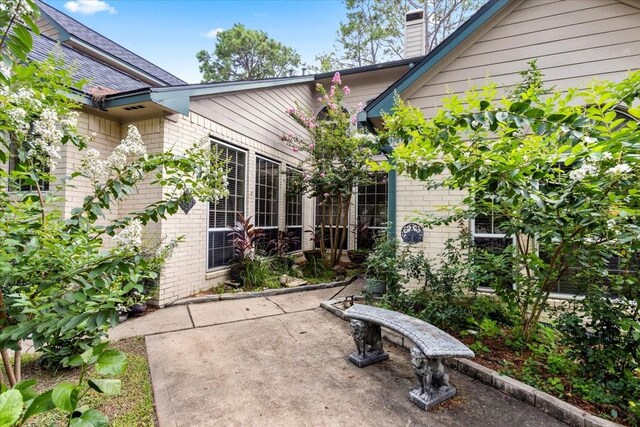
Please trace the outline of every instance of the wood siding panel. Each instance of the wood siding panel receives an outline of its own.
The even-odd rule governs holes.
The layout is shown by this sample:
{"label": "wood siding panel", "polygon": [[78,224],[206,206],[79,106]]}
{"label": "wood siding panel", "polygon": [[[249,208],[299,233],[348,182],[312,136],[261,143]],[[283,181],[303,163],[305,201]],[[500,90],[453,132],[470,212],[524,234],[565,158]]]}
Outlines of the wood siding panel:
{"label": "wood siding panel", "polygon": [[286,113],[286,109],[296,106],[293,101],[298,101],[303,107],[312,110],[314,106],[312,98],[311,89],[308,84],[303,84],[228,94],[196,99],[191,102],[191,109],[195,112],[256,141],[261,141],[266,144],[281,151],[286,150],[286,146],[280,141],[282,135],[287,132],[304,133],[304,129],[293,121]]}
{"label": "wood siding panel", "polygon": [[[528,34],[536,34],[541,30],[546,29],[559,28],[576,23],[583,23],[592,22],[594,27],[593,32],[597,31],[597,23],[602,20],[632,14],[637,14],[638,10],[632,8],[626,5],[618,3],[612,5],[608,4],[597,7],[593,7],[559,15],[553,15],[538,19],[506,25],[498,25],[488,32],[482,39],[489,40],[511,37],[515,35]],[[584,3],[592,5],[605,3],[597,0],[593,0]],[[550,9],[565,2],[559,2],[549,6]]]}
{"label": "wood siding panel", "polygon": [[[519,71],[527,68],[527,62],[537,58],[537,64],[544,74],[547,84],[561,90],[571,86],[582,85],[595,77],[616,80],[623,78],[629,70],[637,69],[640,64],[640,11],[626,5],[608,0],[591,0],[587,2],[568,0],[558,2],[546,3],[544,7],[531,6],[536,1],[526,1],[499,22],[475,43],[469,47],[409,97],[410,104],[422,108],[425,114],[432,115],[442,104],[442,97],[448,94],[460,94],[474,86],[481,86],[489,80],[497,83],[499,88],[503,90],[520,81]],[[520,21],[525,16],[531,21]]]}

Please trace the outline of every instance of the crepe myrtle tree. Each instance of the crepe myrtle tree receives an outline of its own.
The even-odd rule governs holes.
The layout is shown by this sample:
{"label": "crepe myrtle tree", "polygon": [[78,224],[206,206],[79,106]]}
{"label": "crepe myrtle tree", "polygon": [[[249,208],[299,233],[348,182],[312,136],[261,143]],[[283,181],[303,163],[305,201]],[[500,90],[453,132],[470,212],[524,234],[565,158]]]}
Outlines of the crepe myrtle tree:
{"label": "crepe myrtle tree", "polygon": [[[425,217],[427,225],[446,224],[459,219],[487,215],[501,219],[500,227],[508,237],[515,237],[511,248],[513,267],[510,287],[496,287],[497,294],[518,309],[522,336],[527,341],[531,339],[550,294],[572,270],[597,266],[602,273],[596,286],[611,286],[610,293],[625,295],[623,289],[607,278],[607,262],[611,257],[634,253],[640,248],[640,231],[638,219],[640,212],[640,111],[637,107],[640,90],[640,72],[633,72],[620,82],[594,81],[583,89],[574,88],[552,92],[543,88],[542,77],[534,62],[528,71],[521,73],[524,79],[507,97],[500,97],[494,84],[444,99],[442,109],[431,119],[425,119],[421,111],[398,99],[392,114],[383,117],[387,135],[405,141],[394,150],[392,163],[398,171],[427,182],[433,188],[464,190],[466,196],[460,205],[439,218]],[[637,282],[630,288],[639,289]]]}
{"label": "crepe myrtle tree", "polygon": [[[84,395],[92,391],[115,395],[120,389],[119,379],[87,379],[85,375],[92,366],[98,374],[113,375],[121,372],[126,362],[124,354],[108,348],[105,342],[108,328],[117,324],[119,309],[127,304],[136,292],[141,292],[143,280],[156,277],[156,270],[149,268],[156,255],[142,252],[142,229],[145,224],[176,213],[182,200],[194,198],[204,201],[215,201],[226,195],[226,170],[207,140],[198,142],[180,154],[170,152],[148,155],[138,130],[131,125],[126,136],[104,160],[97,150],[87,148],[91,138],[79,134],[76,125],[80,105],[75,102],[70,89],[75,85],[62,61],[54,57],[38,63],[25,61],[33,42],[30,30],[37,34],[37,8],[31,0],[11,0],[0,5],[0,166],[0,351],[4,372],[0,376],[0,418],[2,425],[20,425],[33,415],[56,408],[68,414],[68,425],[106,425],[105,416],[83,404]],[[77,384],[62,383],[40,395],[33,390],[34,381],[21,379],[21,352],[26,338],[32,340],[36,350],[43,353],[40,359],[53,366],[81,368],[80,380]],[[167,190],[161,200],[111,221],[104,212],[114,212],[121,201],[132,195],[143,180]],[[77,171],[61,179],[55,179],[64,144],[74,146],[85,155]],[[60,208],[65,190],[86,186],[89,190],[84,200],[64,218]],[[157,257],[164,256],[166,247],[157,247]],[[108,248],[104,243],[107,236],[113,241]]]}
{"label": "crepe myrtle tree", "polygon": [[373,177],[368,162],[377,143],[375,136],[356,127],[356,113],[362,109],[362,104],[348,111],[343,105],[344,96],[350,93],[349,87],[342,84],[340,74],[335,72],[328,92],[321,84],[317,84],[318,100],[324,107],[318,119],[298,103],[286,112],[307,131],[306,135],[287,134],[282,137],[291,147],[294,152],[303,152],[305,156],[300,165],[304,172],[296,187],[310,197],[320,199],[320,220],[318,237],[320,247],[326,266],[334,266],[340,261],[343,247],[347,238],[349,212],[353,195],[358,186],[371,184]]}

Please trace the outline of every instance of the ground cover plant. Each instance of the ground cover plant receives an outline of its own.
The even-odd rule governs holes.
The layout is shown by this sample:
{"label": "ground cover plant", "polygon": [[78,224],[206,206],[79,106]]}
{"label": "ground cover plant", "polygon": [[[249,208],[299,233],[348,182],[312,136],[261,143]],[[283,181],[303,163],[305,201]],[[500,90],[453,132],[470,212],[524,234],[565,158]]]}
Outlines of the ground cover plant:
{"label": "ground cover plant", "polygon": [[[491,287],[512,316],[504,344],[518,352],[527,352],[521,377],[530,382],[548,384],[557,395],[570,388],[571,395],[596,406],[601,415],[637,425],[640,394],[640,317],[638,313],[638,271],[640,184],[640,108],[640,71],[633,72],[620,82],[595,81],[583,88],[572,88],[562,91],[544,87],[542,75],[534,64],[522,74],[524,80],[505,95],[500,95],[495,84],[444,99],[444,106],[432,119],[426,120],[421,111],[398,100],[393,115],[385,116],[386,135],[403,141],[394,151],[392,159],[386,166],[426,182],[429,187],[462,190],[467,194],[461,205],[437,216],[425,217],[424,222],[428,227],[483,216],[499,222],[501,230],[514,242],[500,254],[485,250],[472,251],[468,262],[471,276],[466,278],[470,292],[479,284]],[[562,283],[572,283],[585,298],[576,299],[552,318],[553,331],[539,325],[542,314],[550,312],[549,297]],[[478,316],[471,321],[484,346],[496,336],[495,325]]]}
{"label": "ground cover plant", "polygon": [[[5,426],[21,425],[36,415],[56,408],[62,411],[68,425],[105,425],[109,423],[103,413],[81,404],[84,397],[94,393],[117,395],[121,389],[121,380],[112,377],[121,374],[126,365],[126,355],[105,343],[108,328],[117,324],[119,310],[134,301],[157,276],[161,262],[175,242],[155,248],[151,255],[143,247],[143,225],[176,213],[183,200],[215,201],[226,194],[226,171],[207,141],[197,142],[183,153],[148,154],[137,128],[130,126],[126,136],[104,160],[96,149],[88,149],[92,137],[79,134],[76,128],[79,107],[70,88],[84,86],[86,82],[74,82],[69,71],[56,55],[43,62],[31,62],[26,58],[33,44],[32,32],[37,34],[38,9],[32,0],[13,0],[4,3],[0,11],[0,165],[0,296],[0,351],[5,373],[0,376],[0,419]],[[33,380],[24,378],[21,361],[23,340],[32,339],[43,366],[62,369],[79,368],[81,373],[75,382],[62,382],[45,391],[37,391]],[[134,192],[143,179],[166,190],[162,199],[141,210],[128,213],[117,218],[107,218],[106,214]],[[80,166],[68,176],[56,176],[56,167],[68,145],[85,154]],[[66,218],[62,213],[61,191],[76,185],[88,188],[86,196],[78,206],[69,206]]]}

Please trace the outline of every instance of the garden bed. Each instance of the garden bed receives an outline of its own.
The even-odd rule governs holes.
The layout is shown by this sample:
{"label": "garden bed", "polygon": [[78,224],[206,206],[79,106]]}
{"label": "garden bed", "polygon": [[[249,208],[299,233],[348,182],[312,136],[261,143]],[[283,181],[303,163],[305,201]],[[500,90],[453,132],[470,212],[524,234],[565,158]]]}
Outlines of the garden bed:
{"label": "garden bed", "polygon": [[[543,390],[536,389],[526,383],[531,383],[525,376],[527,360],[535,360],[533,351],[529,349],[518,352],[506,345],[502,337],[484,339],[480,342],[486,348],[478,350],[478,340],[471,334],[463,334],[447,331],[467,345],[475,349],[476,356],[472,361],[451,359],[447,365],[451,368],[458,370],[517,399],[536,407],[571,425],[580,427],[587,426],[609,426],[620,425],[596,416],[607,412],[607,408],[600,405],[596,405],[569,393],[561,394],[554,392],[553,387]],[[342,312],[354,302],[367,303],[364,297],[348,300],[337,300],[322,302],[321,307],[346,321]],[[395,344],[410,349],[414,344],[407,339],[395,333],[383,329],[383,337]],[[563,387],[570,387],[570,383],[567,378],[560,377],[559,380]],[[546,380],[554,377],[547,373],[542,379]]]}
{"label": "garden bed", "polygon": [[[99,410],[109,418],[110,425],[116,427],[127,427],[132,426],[151,427],[157,425],[151,382],[144,338],[140,336],[111,343],[111,347],[124,352],[127,356],[127,369],[123,374],[117,377],[122,381],[121,395],[111,397],[100,394],[89,393],[81,402]],[[77,383],[80,373],[80,369],[73,369],[53,371],[45,369],[39,366],[36,357],[25,361],[22,369],[24,378],[37,380],[36,389],[40,391],[50,389],[63,382]],[[30,419],[26,425],[32,427],[47,425],[66,425],[66,420],[63,413],[55,410]]]}

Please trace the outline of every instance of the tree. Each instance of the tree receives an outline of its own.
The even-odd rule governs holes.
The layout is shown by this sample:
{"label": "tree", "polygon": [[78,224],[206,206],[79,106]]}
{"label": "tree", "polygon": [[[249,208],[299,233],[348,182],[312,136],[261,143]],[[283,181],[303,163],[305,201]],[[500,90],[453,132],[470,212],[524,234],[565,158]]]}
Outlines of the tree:
{"label": "tree", "polygon": [[[465,97],[454,96],[444,100],[443,109],[432,119],[426,120],[420,111],[399,101],[392,116],[384,117],[389,134],[406,142],[395,149],[393,158],[399,171],[428,182],[434,187],[465,191],[467,195],[461,205],[444,218],[426,218],[427,225],[441,224],[491,213],[501,218],[500,228],[515,240],[511,248],[513,268],[510,287],[495,287],[496,294],[518,309],[520,330],[526,342],[532,339],[551,292],[574,269],[597,270],[599,279],[594,285],[609,286],[609,290],[624,298],[637,299],[639,286],[637,277],[627,277],[621,282],[627,289],[602,277],[612,256],[627,257],[640,249],[640,160],[640,110],[636,107],[640,92],[640,71],[633,72],[620,83],[596,81],[583,91],[575,88],[550,93],[542,88],[540,73],[533,68],[524,74],[525,80],[510,97],[499,97],[495,84],[467,93]],[[626,119],[616,112],[623,105],[628,106]],[[582,282],[581,291],[588,292],[589,283]],[[640,328],[636,318],[634,328]]]}
{"label": "tree", "polygon": [[414,0],[344,0],[347,11],[347,22],[340,22],[334,51],[317,56],[321,69],[325,71],[337,68],[347,68],[368,65],[403,58],[405,13],[411,9],[421,9],[425,11],[426,30],[425,35],[426,51],[430,51],[459,26],[476,10],[481,2],[477,0],[426,0],[422,2]]}
{"label": "tree", "polygon": [[297,102],[295,107],[286,111],[292,118],[307,130],[309,136],[303,136],[292,134],[283,135],[282,139],[290,145],[294,151],[303,151],[306,155],[300,166],[304,173],[298,187],[310,197],[321,199],[320,223],[318,233],[320,247],[326,266],[334,266],[341,260],[342,248],[347,239],[349,211],[353,194],[358,185],[369,185],[374,180],[367,163],[373,152],[370,147],[378,140],[371,134],[365,133],[356,129],[356,115],[362,105],[357,106],[353,111],[347,111],[343,106],[343,97],[351,92],[348,86],[341,86],[340,74],[335,73],[328,93],[320,83],[315,87],[320,95],[319,100],[325,105],[323,117],[316,119],[310,112],[302,109]]}
{"label": "tree", "polygon": [[[0,417],[2,425],[21,425],[34,415],[57,408],[66,414],[68,425],[108,425],[106,417],[86,405],[91,390],[109,395],[120,392],[120,380],[86,377],[94,371],[103,375],[116,375],[125,368],[125,354],[108,349],[107,330],[118,323],[118,310],[143,290],[143,280],[156,278],[152,260],[142,250],[142,225],[177,213],[181,201],[193,198],[214,202],[226,194],[226,170],[208,141],[195,144],[180,154],[169,152],[148,155],[136,127],[130,126],[127,135],[105,160],[96,149],[87,149],[91,139],[78,133],[76,126],[80,105],[72,91],[73,81],[62,60],[52,57],[42,62],[28,62],[27,56],[33,44],[32,32],[38,35],[38,10],[33,0],[8,0],[0,11],[0,165],[12,164],[10,170],[0,167],[0,343],[0,355],[4,368],[0,374]],[[78,384],[63,382],[39,395],[33,388],[34,380],[21,381],[21,349],[24,339],[31,339],[36,351],[44,353],[42,359],[56,366],[81,368]],[[146,179],[167,190],[161,200],[112,221],[106,220],[105,213],[135,192],[137,185]],[[64,144],[70,144],[86,154],[78,170],[58,182],[53,174]],[[60,190],[77,187],[80,180],[82,188],[89,182],[91,190],[66,219],[60,210]],[[102,243],[109,237],[114,244],[107,248]]]}
{"label": "tree", "polygon": [[203,75],[203,82],[208,82],[238,80],[250,80],[288,76],[294,70],[301,65],[301,56],[294,50],[271,38],[263,31],[248,29],[241,24],[235,24],[232,28],[218,33],[216,37],[216,45],[212,54],[203,49],[195,55],[200,63],[200,71]]}

